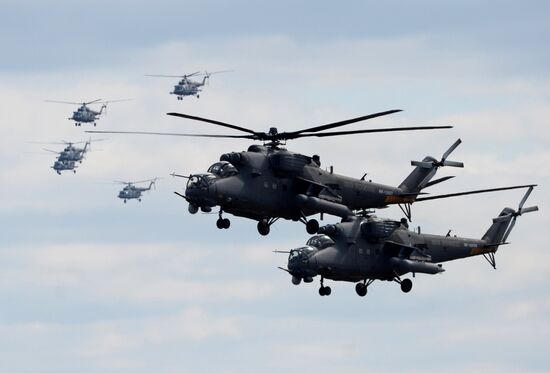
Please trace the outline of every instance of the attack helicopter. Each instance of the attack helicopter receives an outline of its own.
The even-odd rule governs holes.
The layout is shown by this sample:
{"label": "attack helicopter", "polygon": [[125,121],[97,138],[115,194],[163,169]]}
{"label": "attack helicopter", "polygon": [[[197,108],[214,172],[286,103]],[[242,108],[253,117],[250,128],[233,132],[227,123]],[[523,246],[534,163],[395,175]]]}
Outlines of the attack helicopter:
{"label": "attack helicopter", "polygon": [[326,130],[395,113],[402,110],[390,110],[351,119],[291,132],[278,132],[277,128],[272,128],[267,132],[257,132],[250,129],[214,120],[178,113],[168,113],[168,115],[204,122],[244,132],[247,135],[194,134],[124,131],[86,131],[90,133],[111,133],[226,138],[240,138],[263,141],[263,145],[251,145],[246,152],[232,152],[221,155],[220,160],[209,167],[207,173],[186,175],[172,174],[188,179],[184,194],[174,192],[189,203],[188,210],[192,215],[200,211],[211,212],[213,207],[220,206],[219,217],[216,224],[219,229],[230,228],[230,220],[221,216],[224,212],[258,221],[257,228],[261,235],[269,234],[271,225],[281,218],[303,222],[309,234],[315,234],[319,227],[318,221],[307,217],[319,213],[339,216],[345,218],[352,215],[354,210],[382,208],[392,204],[398,204],[410,220],[410,205],[416,201],[501,190],[519,188],[523,186],[477,190],[440,196],[418,197],[423,189],[452,178],[448,176],[437,180],[431,180],[441,166],[463,167],[463,163],[447,160],[449,156],[460,143],[459,139],[445,152],[440,160],[427,156],[421,161],[412,162],[415,168],[405,180],[397,187],[374,183],[364,178],[359,179],[335,174],[332,167],[328,170],[322,169],[319,155],[308,156],[290,151],[281,146],[289,140],[307,137],[326,137],[367,133],[424,130],[453,128],[449,126],[430,126],[366,129],[361,130],[322,132]]}
{"label": "attack helicopter", "polygon": [[311,283],[316,275],[321,276],[319,292],[321,296],[331,295],[331,288],[324,285],[324,278],[336,281],[356,282],[355,291],[360,296],[366,296],[368,286],[376,280],[398,282],[403,292],[408,293],[412,288],[412,280],[400,278],[409,273],[439,274],[445,271],[441,263],[453,260],[483,255],[492,267],[496,269],[495,255],[500,245],[508,244],[507,239],[515,224],[517,217],[529,212],[538,211],[538,206],[523,207],[527,199],[536,185],[530,185],[517,209],[504,208],[481,239],[451,237],[450,232],[445,236],[425,234],[408,230],[407,220],[396,221],[379,218],[374,215],[354,216],[340,223],[321,227],[317,235],[310,238],[304,246],[288,251],[274,251],[289,253],[287,268],[278,267],[291,274],[293,285],[299,285],[302,281]]}
{"label": "attack helicopter", "polygon": [[[82,123],[93,123],[94,126],[96,126],[96,122],[107,107],[107,104],[117,102],[128,101],[131,99],[126,99],[103,101],[101,99],[97,99],[92,101],[79,103],[75,102],[60,101],[52,100],[45,100],[47,102],[76,105],[80,105],[80,107],[67,119],[75,121],[75,126],[81,126]],[[101,107],[99,111],[92,110],[87,106],[92,104],[101,104]]]}
{"label": "attack helicopter", "polygon": [[[125,181],[117,181],[121,184],[125,184],[124,188],[118,193],[118,198],[123,199],[124,203],[127,203],[127,200],[132,199],[136,199],[141,203],[141,196],[144,191],[149,191],[155,185],[158,178],[151,179],[138,181],[127,182]],[[149,187],[138,187],[134,184],[144,183],[149,182]]]}
{"label": "attack helicopter", "polygon": [[[198,99],[203,86],[208,82],[211,75],[221,73],[227,72],[231,72],[233,70],[222,70],[224,71],[206,72],[202,74],[198,71],[191,74],[183,75],[168,75],[148,74],[145,76],[156,77],[162,77],[181,78],[181,80],[174,86],[174,90],[169,93],[176,95],[178,100],[183,100],[183,97],[188,96],[196,96]],[[194,81],[189,78],[195,76],[203,76],[202,81]]]}

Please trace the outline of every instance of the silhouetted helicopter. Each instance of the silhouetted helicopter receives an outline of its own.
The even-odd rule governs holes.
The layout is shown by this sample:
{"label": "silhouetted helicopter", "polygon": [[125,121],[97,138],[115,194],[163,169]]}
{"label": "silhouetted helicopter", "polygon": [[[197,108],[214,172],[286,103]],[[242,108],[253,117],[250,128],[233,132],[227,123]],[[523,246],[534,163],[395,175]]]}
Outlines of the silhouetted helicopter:
{"label": "silhouetted helicopter", "polygon": [[[118,198],[123,199],[125,204],[129,199],[136,199],[141,203],[141,197],[143,192],[146,191],[151,190],[152,186],[155,185],[157,178],[153,178],[155,179],[150,179],[146,180],[129,182],[121,181],[117,183],[125,184],[124,188],[118,193]],[[145,182],[150,182],[149,187],[138,187],[134,184],[143,183]]]}
{"label": "silhouetted helicopter", "polygon": [[[202,91],[202,87],[208,82],[211,75],[221,73],[227,72],[231,72],[233,70],[223,70],[225,71],[205,72],[204,74],[200,74],[198,71],[191,74],[183,75],[156,75],[148,74],[145,76],[156,77],[162,77],[181,78],[181,80],[174,86],[174,90],[169,93],[176,95],[178,100],[182,100],[184,96],[195,96],[198,98],[200,97],[199,93]],[[188,78],[195,76],[199,76],[202,75],[203,77],[202,81],[194,81]]]}
{"label": "silhouetted helicopter", "polygon": [[311,237],[304,246],[289,251],[287,269],[279,267],[292,275],[292,283],[298,285],[301,281],[312,282],[314,276],[321,275],[320,296],[331,295],[331,288],[324,285],[323,279],[352,282],[356,282],[356,291],[359,296],[365,296],[369,285],[376,280],[393,281],[399,283],[403,292],[408,293],[412,288],[412,280],[400,278],[407,273],[417,273],[436,274],[444,271],[440,263],[473,256],[482,255],[486,258],[493,268],[496,268],[495,254],[500,245],[507,244],[507,239],[515,224],[517,217],[525,213],[539,210],[537,206],[523,208],[523,206],[535,185],[531,185],[525,194],[517,209],[505,208],[493,222],[481,239],[451,237],[450,232],[445,236],[426,234],[410,231],[405,218],[400,222],[381,218],[371,215],[351,217],[342,223],[320,227],[318,235]]}
{"label": "silhouetted helicopter", "polygon": [[[101,99],[97,99],[92,101],[80,103],[72,102],[61,101],[51,100],[46,100],[46,102],[60,103],[65,104],[78,105],[82,105],[67,119],[75,121],[75,125],[79,126],[83,123],[93,123],[94,126],[96,126],[96,121],[103,112],[104,109],[106,109],[108,104],[116,102],[128,101],[131,99],[126,99],[103,101]],[[91,104],[102,104],[101,109],[97,111],[92,110],[87,106]]]}
{"label": "silhouetted helicopter", "polygon": [[[78,162],[82,163],[82,161],[86,154],[90,149],[90,145],[92,141],[103,141],[101,139],[94,140],[90,139],[84,142],[77,142],[76,143],[64,141],[60,144],[66,144],[66,147],[60,152],[48,149],[43,149],[47,151],[58,154],[57,160],[61,161],[71,161]],[[74,146],[76,144],[81,144],[81,143],[85,144],[83,148],[79,148]]]}
{"label": "silhouetted helicopter", "polygon": [[[398,188],[349,177],[334,174],[332,168],[328,171],[322,169],[319,155],[308,156],[286,150],[281,145],[288,140],[305,137],[325,137],[380,132],[387,132],[452,128],[451,126],[432,126],[388,128],[327,132],[322,131],[394,113],[401,110],[391,110],[342,121],[291,132],[278,132],[275,127],[266,132],[256,132],[247,128],[204,118],[178,113],[168,113],[170,115],[204,122],[248,133],[244,135],[191,134],[125,131],[86,131],[92,133],[113,133],[228,138],[241,138],[263,141],[264,145],[251,145],[246,152],[226,153],[203,174],[173,175],[188,178],[185,194],[175,193],[189,201],[189,212],[193,214],[199,211],[210,212],[214,206],[220,206],[219,217],[216,224],[219,229],[230,227],[230,221],[222,217],[222,212],[257,220],[259,234],[268,235],[271,225],[280,218],[303,222],[309,234],[316,233],[319,226],[318,220],[306,218],[314,214],[323,213],[344,217],[352,215],[352,210],[359,210],[384,207],[390,204],[401,204],[410,219],[410,204],[418,200],[422,189],[449,179],[453,176],[431,181],[437,169],[442,166],[463,167],[462,163],[447,160],[448,155],[459,145],[460,139],[450,147],[439,161],[429,156],[421,162],[412,162],[417,166]],[[516,188],[508,187],[457,193],[453,195],[461,195]],[[447,196],[434,196],[423,199],[443,198]]]}

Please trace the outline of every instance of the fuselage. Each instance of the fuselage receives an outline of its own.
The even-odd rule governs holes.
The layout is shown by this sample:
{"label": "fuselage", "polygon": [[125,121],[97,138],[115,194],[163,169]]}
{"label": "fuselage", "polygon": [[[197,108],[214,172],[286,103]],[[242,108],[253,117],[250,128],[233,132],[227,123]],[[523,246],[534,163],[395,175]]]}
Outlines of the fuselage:
{"label": "fuselage", "polygon": [[263,146],[251,146],[247,152],[223,154],[221,160],[232,167],[235,171],[225,175],[217,172],[195,176],[203,179],[201,183],[189,182],[186,191],[186,197],[200,206],[205,204],[211,207],[218,205],[224,211],[235,215],[259,220],[269,217],[279,217],[287,219],[297,219],[322,212],[330,212],[332,208],[336,209],[335,215],[339,215],[339,207],[353,210],[368,208],[384,207],[389,203],[410,200],[410,197],[402,196],[399,188],[336,174],[321,168],[318,160],[282,149],[275,149]]}

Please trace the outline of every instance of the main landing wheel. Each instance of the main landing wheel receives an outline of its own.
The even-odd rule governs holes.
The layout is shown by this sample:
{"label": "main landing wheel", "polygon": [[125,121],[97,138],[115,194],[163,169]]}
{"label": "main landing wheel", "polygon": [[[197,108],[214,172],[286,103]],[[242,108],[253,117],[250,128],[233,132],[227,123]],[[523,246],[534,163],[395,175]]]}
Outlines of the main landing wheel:
{"label": "main landing wheel", "polygon": [[318,232],[319,228],[319,224],[317,220],[313,219],[310,220],[306,222],[306,229],[307,233],[311,234],[315,234]]}
{"label": "main landing wheel", "polygon": [[216,225],[218,229],[228,229],[230,226],[230,220],[226,218],[220,218],[216,221]]}
{"label": "main landing wheel", "polygon": [[359,296],[364,297],[367,293],[367,287],[365,284],[361,283],[357,283],[355,287],[356,292]]}
{"label": "main landing wheel", "polygon": [[257,229],[260,234],[264,236],[268,235],[270,231],[270,227],[268,221],[264,219],[265,220],[261,220],[258,222]]}
{"label": "main landing wheel", "polygon": [[401,290],[405,293],[407,293],[411,291],[413,285],[411,280],[409,279],[403,279],[400,284]]}
{"label": "main landing wheel", "polygon": [[125,205],[127,202],[126,198],[124,201]]}
{"label": "main landing wheel", "polygon": [[322,296],[329,296],[331,293],[331,288],[328,286],[321,286],[319,289],[319,295]]}

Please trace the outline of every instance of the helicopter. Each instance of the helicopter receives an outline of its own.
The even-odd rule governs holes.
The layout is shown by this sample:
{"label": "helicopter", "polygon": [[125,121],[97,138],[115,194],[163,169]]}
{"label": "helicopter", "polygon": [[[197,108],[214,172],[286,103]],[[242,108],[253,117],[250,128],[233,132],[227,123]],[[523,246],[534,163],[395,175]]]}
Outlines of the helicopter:
{"label": "helicopter", "polygon": [[[183,75],[168,75],[148,74],[145,76],[156,77],[162,77],[181,78],[181,80],[174,86],[174,90],[169,93],[176,95],[178,100],[183,100],[183,96],[196,96],[198,99],[203,86],[208,82],[211,75],[221,73],[227,72],[231,72],[233,70],[222,70],[224,71],[206,72],[202,74],[198,71],[191,74]],[[203,76],[202,81],[195,81],[188,79],[194,76]]]}
{"label": "helicopter", "polygon": [[258,221],[257,230],[262,235],[268,235],[272,224],[281,218],[303,222],[306,226],[306,231],[311,234],[316,233],[319,227],[318,221],[307,217],[321,212],[321,219],[325,213],[345,218],[353,214],[352,210],[382,208],[392,204],[399,204],[407,218],[411,220],[410,205],[416,201],[524,187],[520,186],[479,190],[440,196],[418,197],[423,189],[452,178],[448,176],[437,180],[431,180],[441,166],[463,167],[462,163],[446,159],[462,141],[457,140],[443,155],[440,160],[430,157],[412,163],[416,167],[405,180],[397,187],[374,183],[369,180],[354,178],[335,174],[332,167],[328,170],[321,169],[321,161],[318,155],[309,156],[289,151],[281,146],[289,140],[305,137],[325,137],[380,132],[388,132],[453,128],[449,126],[431,126],[367,129],[348,131],[322,132],[329,129],[395,113],[402,110],[389,110],[351,119],[291,132],[279,132],[274,126],[266,133],[214,120],[178,113],[168,113],[168,115],[200,121],[248,133],[243,135],[192,134],[125,131],[86,131],[90,133],[112,133],[223,138],[241,138],[263,141],[263,145],[252,144],[246,152],[234,152],[222,154],[219,161],[211,165],[206,173],[186,175],[176,174],[171,175],[188,179],[184,194],[174,192],[189,203],[188,210],[192,215],[200,211],[207,213],[217,206],[221,208],[215,225],[220,229],[230,228],[230,220],[221,216],[224,212]]}
{"label": "helicopter", "polygon": [[[145,180],[129,182],[123,181],[117,181],[121,184],[125,184],[124,188],[118,193],[118,198],[123,199],[124,203],[127,203],[127,200],[132,199],[137,199],[140,203],[141,201],[142,192],[151,190],[152,186],[154,186],[158,177],[157,178]],[[138,187],[134,185],[136,184],[143,183],[145,182],[149,182],[149,187]]]}
{"label": "helicopter", "polygon": [[336,281],[356,282],[355,291],[360,296],[366,296],[368,286],[376,280],[397,282],[404,293],[410,292],[413,284],[410,279],[402,279],[401,276],[410,273],[436,274],[444,272],[443,262],[475,256],[483,255],[492,267],[496,269],[495,255],[500,245],[508,244],[507,239],[515,225],[517,217],[529,212],[538,211],[538,206],[523,207],[527,199],[536,185],[530,185],[516,210],[505,207],[486,232],[480,239],[451,237],[450,230],[446,236],[426,234],[409,230],[407,220],[396,221],[380,218],[374,215],[354,216],[340,223],[321,227],[317,235],[310,238],[304,246],[288,251],[274,251],[289,254],[287,268],[278,267],[290,274],[294,285],[299,285],[302,280],[307,283],[312,282],[315,276],[321,276],[319,292],[321,296],[331,295],[331,288],[324,285],[324,278]]}
{"label": "helicopter", "polygon": [[75,161],[65,160],[56,160],[53,165],[52,168],[56,171],[58,175],[61,175],[62,171],[73,171],[73,173],[76,173],[77,164]]}
{"label": "helicopter", "polygon": [[[86,153],[89,151],[91,142],[94,141],[102,141],[102,139],[93,140],[89,139],[88,141],[82,142],[73,143],[73,142],[62,141],[61,144],[66,144],[66,147],[60,152],[48,149],[43,149],[47,151],[58,154],[57,160],[62,161],[72,161],[81,163],[84,158]],[[78,148],[73,145],[81,143],[85,144],[83,148]]]}
{"label": "helicopter", "polygon": [[[122,99],[118,100],[102,101],[101,99],[97,99],[92,101],[79,103],[75,102],[60,101],[52,100],[46,100],[46,102],[58,103],[76,105],[80,105],[80,107],[67,119],[75,121],[75,126],[81,126],[82,123],[93,123],[94,126],[96,126],[96,119],[97,121],[105,109],[106,112],[107,104],[115,102],[129,101],[131,99]],[[87,106],[92,104],[100,104],[102,105],[99,111],[92,110]]]}

